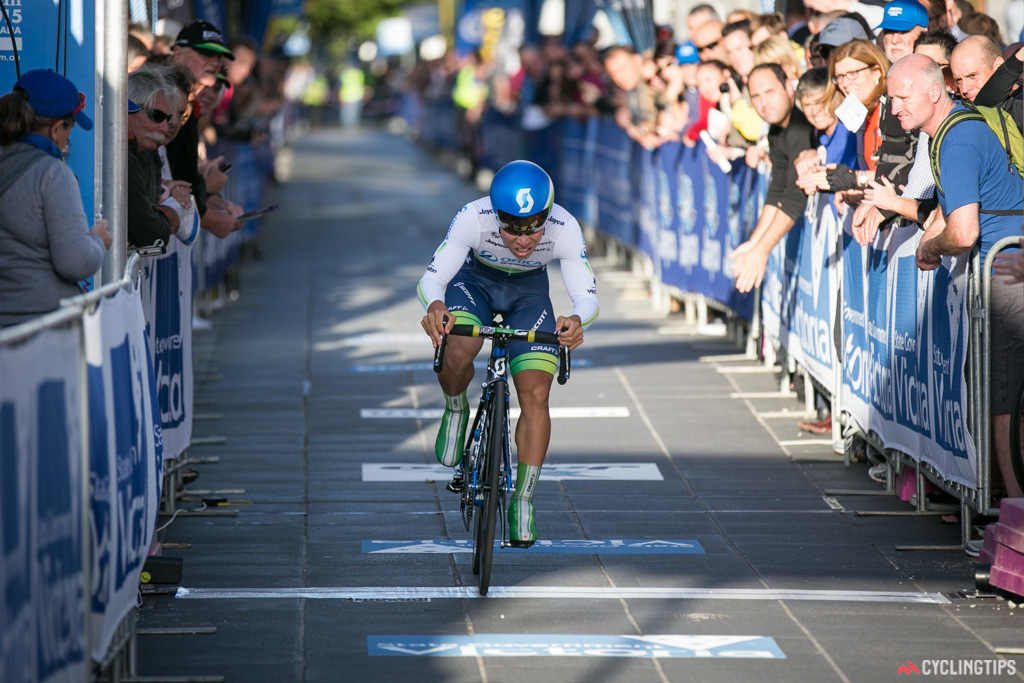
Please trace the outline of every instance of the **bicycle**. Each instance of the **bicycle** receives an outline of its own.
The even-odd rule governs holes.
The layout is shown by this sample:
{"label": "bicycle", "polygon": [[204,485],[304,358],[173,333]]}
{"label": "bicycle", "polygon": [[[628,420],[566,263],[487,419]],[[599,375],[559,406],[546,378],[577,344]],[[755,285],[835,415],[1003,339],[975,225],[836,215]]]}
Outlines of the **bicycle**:
{"label": "bicycle", "polygon": [[[471,428],[468,432],[462,458],[447,489],[461,494],[460,511],[467,532],[476,518],[476,524],[473,535],[473,573],[479,576],[479,593],[486,596],[489,587],[497,523],[501,524],[501,548],[516,547],[508,539],[505,504],[514,487],[514,476],[511,461],[509,416],[508,355],[507,342],[516,341],[558,345],[558,335],[539,331],[456,324],[449,334],[487,339],[492,341],[480,402]],[[558,384],[565,384],[570,375],[570,355],[568,347],[559,345]],[[434,357],[434,371],[440,373],[443,367],[443,357],[448,335],[443,335]]]}

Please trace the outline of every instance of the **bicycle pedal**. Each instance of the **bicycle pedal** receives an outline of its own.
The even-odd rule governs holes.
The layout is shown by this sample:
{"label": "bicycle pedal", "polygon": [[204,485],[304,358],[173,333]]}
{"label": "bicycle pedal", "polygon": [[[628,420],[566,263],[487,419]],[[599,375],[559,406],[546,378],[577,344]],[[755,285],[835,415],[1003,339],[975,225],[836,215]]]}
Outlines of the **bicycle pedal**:
{"label": "bicycle pedal", "polygon": [[461,472],[457,472],[447,484],[445,488],[449,491],[455,493],[461,493],[464,488],[464,478]]}
{"label": "bicycle pedal", "polygon": [[519,549],[528,549],[533,545],[535,541],[522,541],[510,540],[506,542],[506,546],[509,547]]}

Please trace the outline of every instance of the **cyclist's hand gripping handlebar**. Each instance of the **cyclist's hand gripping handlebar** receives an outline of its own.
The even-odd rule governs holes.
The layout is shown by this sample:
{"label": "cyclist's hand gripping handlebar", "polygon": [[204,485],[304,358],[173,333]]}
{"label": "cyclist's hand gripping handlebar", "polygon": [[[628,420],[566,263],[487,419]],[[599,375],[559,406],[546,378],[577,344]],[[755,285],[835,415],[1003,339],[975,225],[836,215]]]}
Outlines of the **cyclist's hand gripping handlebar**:
{"label": "cyclist's hand gripping handlebar", "polygon": [[[497,336],[503,336],[507,339],[523,340],[537,343],[558,345],[559,351],[559,369],[557,377],[559,385],[564,385],[570,376],[570,347],[560,345],[558,335],[541,331],[519,330],[507,330],[491,327],[485,327],[463,324],[457,324],[452,327],[450,335],[486,338],[493,338]],[[435,348],[433,367],[435,373],[440,373],[443,368],[443,359],[448,335],[442,335],[440,344]]]}

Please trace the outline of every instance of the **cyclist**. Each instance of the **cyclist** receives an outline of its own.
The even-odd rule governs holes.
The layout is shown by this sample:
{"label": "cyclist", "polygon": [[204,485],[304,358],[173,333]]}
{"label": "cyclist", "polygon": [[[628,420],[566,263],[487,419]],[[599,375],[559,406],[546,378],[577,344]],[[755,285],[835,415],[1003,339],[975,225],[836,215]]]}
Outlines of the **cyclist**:
{"label": "cyclist", "polygon": [[[436,346],[455,323],[490,326],[496,313],[502,313],[505,328],[560,331],[560,343],[572,349],[583,343],[583,331],[599,314],[595,277],[588,263],[582,231],[576,220],[562,207],[554,203],[554,189],[550,177],[539,165],[523,160],[507,163],[493,177],[489,195],[464,206],[453,220],[418,285],[419,298],[427,311],[421,324]],[[528,547],[538,538],[532,499],[551,436],[548,400],[552,379],[557,370],[557,348],[552,345],[509,342],[509,366],[522,412],[515,430],[517,457],[516,487],[507,512],[513,546]],[[438,378],[445,397],[445,409],[434,452],[443,466],[459,466],[470,412],[466,392],[474,373],[473,360],[482,347],[483,339],[454,336],[448,338],[444,367]],[[564,284],[573,304],[572,315],[555,317],[550,299],[546,265],[558,259]]]}

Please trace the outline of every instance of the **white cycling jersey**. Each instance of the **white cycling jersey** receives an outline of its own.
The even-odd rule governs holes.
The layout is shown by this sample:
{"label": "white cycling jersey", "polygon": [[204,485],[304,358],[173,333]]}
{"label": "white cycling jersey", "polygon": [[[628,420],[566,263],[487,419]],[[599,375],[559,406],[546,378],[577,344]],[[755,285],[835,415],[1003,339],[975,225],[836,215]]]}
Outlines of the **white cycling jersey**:
{"label": "white cycling jersey", "polygon": [[418,285],[418,293],[424,308],[434,301],[445,302],[445,292],[448,284],[467,260],[471,258],[499,272],[524,272],[544,267],[553,260],[558,259],[564,284],[573,304],[573,315],[577,315],[585,328],[596,319],[599,311],[595,277],[586,258],[586,248],[581,228],[575,218],[560,205],[554,204],[544,227],[544,233],[534,252],[525,260],[517,259],[505,244],[500,235],[500,223],[492,207],[490,197],[484,197],[464,206],[454,218],[444,240],[439,246]]}

